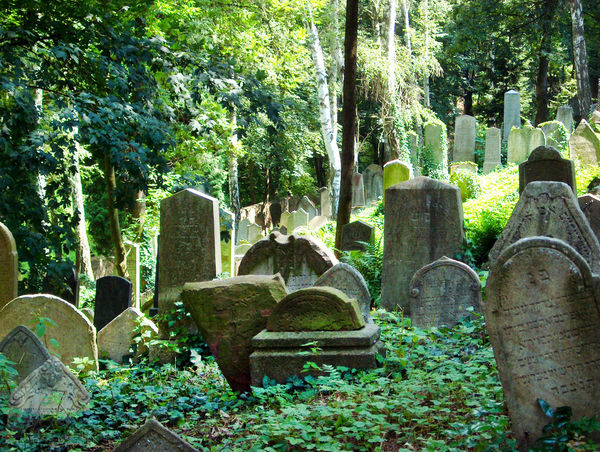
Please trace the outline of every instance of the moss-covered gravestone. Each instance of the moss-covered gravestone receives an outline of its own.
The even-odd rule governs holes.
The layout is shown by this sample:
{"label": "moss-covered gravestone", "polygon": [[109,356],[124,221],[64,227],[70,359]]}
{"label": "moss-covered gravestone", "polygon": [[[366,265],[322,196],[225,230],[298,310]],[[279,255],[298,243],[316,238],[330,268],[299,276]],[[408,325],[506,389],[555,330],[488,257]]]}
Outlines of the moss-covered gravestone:
{"label": "moss-covered gravestone", "polygon": [[[291,375],[305,375],[303,370],[306,362],[313,362],[319,366],[328,365],[359,369],[376,367],[377,363],[376,357],[383,345],[378,341],[380,332],[378,327],[371,323],[365,324],[356,300],[348,298],[342,291],[329,287],[315,287],[298,291],[289,295],[278,304],[269,318],[266,329],[257,334],[252,340],[254,351],[250,357],[252,384],[256,386],[262,386],[265,377],[283,384]],[[321,374],[319,370],[313,368],[309,374]]]}

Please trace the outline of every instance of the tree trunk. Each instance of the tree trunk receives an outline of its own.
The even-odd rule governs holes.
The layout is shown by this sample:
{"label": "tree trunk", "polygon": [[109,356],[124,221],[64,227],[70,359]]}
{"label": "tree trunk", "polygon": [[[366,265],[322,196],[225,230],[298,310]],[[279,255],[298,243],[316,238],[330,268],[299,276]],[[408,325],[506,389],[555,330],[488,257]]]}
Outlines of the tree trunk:
{"label": "tree trunk", "polygon": [[[431,107],[430,98],[430,85],[429,78],[430,76],[427,68],[425,68],[424,75],[423,85],[424,91],[424,105],[427,109]],[[425,24],[425,52],[429,52],[430,41],[429,18],[428,0],[424,0]]]}
{"label": "tree trunk", "polygon": [[467,115],[473,116],[473,92],[468,90],[465,94],[464,99],[464,114]]}
{"label": "tree trunk", "polygon": [[118,214],[118,210],[115,205],[116,197],[116,178],[114,168],[111,163],[109,155],[105,153],[104,160],[104,173],[107,190],[107,204],[111,233],[115,254],[114,264],[118,275],[125,278],[129,278],[126,262],[126,253],[121,233]]}
{"label": "tree trunk", "polygon": [[341,246],[341,232],[344,225],[349,223],[351,210],[351,180],[354,167],[354,144],[356,128],[356,72],[357,50],[358,8],[358,0],[347,0],[346,13],[345,40],[345,68],[343,92],[343,107],[342,111],[343,125],[342,148],[342,183],[340,193],[340,200],[337,217],[335,248],[339,250]]}
{"label": "tree trunk", "polygon": [[228,176],[229,188],[229,195],[231,208],[234,214],[234,226],[233,228],[237,233],[241,216],[241,206],[239,188],[238,165],[237,151],[238,139],[237,133],[235,129],[237,126],[237,117],[234,109],[231,119],[234,127],[231,143],[233,148],[229,159],[229,172]]}
{"label": "tree trunk", "polygon": [[332,0],[331,12],[332,14],[332,23],[333,29],[331,34],[333,42],[332,45],[332,67],[330,81],[329,85],[331,89],[330,102],[330,110],[333,139],[337,144],[338,130],[338,86],[343,80],[343,67],[344,63],[339,34],[339,23],[338,18],[339,4],[339,0]]}
{"label": "tree trunk", "polygon": [[558,4],[558,0],[544,0],[541,6],[542,10],[541,12],[540,27],[542,31],[542,38],[540,44],[538,70],[536,80],[536,111],[535,124],[537,125],[549,120],[548,103],[548,75],[549,63],[548,56],[551,50],[551,43],[555,14]]}
{"label": "tree trunk", "polygon": [[412,48],[410,32],[410,22],[409,7],[408,0],[402,0],[402,6],[404,15],[405,31],[405,41],[409,56],[412,54]]}
{"label": "tree trunk", "polygon": [[590,112],[591,102],[591,91],[589,77],[587,56],[584,32],[584,20],[581,0],[570,0],[572,20],[572,31],[573,47],[574,65],[576,72],[578,97],[580,109],[580,117],[576,119],[578,123],[582,119],[587,119]]}
{"label": "tree trunk", "polygon": [[395,25],[397,13],[397,0],[389,0],[385,24],[386,34],[386,44],[385,48],[386,56],[387,82],[386,91],[382,105],[382,109],[384,136],[384,143],[386,159],[390,160],[399,158],[399,144],[396,136],[394,123],[395,115],[394,106],[396,90],[395,65]]}

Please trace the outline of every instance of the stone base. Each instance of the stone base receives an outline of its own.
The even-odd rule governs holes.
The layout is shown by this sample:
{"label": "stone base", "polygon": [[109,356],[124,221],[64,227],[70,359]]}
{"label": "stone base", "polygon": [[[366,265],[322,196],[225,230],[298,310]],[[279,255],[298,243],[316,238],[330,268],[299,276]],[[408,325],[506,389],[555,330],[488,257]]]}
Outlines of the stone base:
{"label": "stone base", "polygon": [[[254,351],[250,357],[251,381],[253,386],[262,386],[264,375],[278,383],[285,383],[288,377],[295,375],[301,376],[310,375],[316,376],[326,374],[315,369],[303,373],[304,364],[308,362],[313,362],[320,366],[325,364],[335,366],[342,366],[352,369],[370,369],[378,366],[377,355],[383,354],[383,345],[379,340],[380,328],[373,324],[367,324],[363,328],[353,331],[315,331],[293,332],[272,332],[264,330],[254,337],[252,341]],[[310,345],[303,345],[315,342]]]}

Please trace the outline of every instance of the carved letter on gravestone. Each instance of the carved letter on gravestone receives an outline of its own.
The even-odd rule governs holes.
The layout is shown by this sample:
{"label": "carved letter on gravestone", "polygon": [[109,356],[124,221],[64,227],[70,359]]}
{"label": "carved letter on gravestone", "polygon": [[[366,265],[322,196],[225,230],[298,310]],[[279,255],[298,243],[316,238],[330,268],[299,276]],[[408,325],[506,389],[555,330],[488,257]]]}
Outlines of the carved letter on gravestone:
{"label": "carved letter on gravestone", "polygon": [[572,247],[560,240],[544,237],[532,237],[520,240],[505,249],[498,258],[489,275],[486,290],[486,300],[482,305],[513,429],[521,450],[527,450],[542,434],[542,427],[550,421],[542,412],[535,399],[542,399],[554,407],[568,406],[573,409],[574,419],[598,414],[600,407],[600,359],[598,352],[600,345],[600,320],[592,275],[586,262]]}
{"label": "carved letter on gravestone", "polygon": [[10,332],[0,343],[0,352],[9,360],[15,363],[14,367],[18,374],[16,378],[17,385],[22,381],[34,370],[41,366],[44,362],[50,358],[49,352],[34,333],[25,326],[19,325]]}
{"label": "carved letter on gravestone", "polygon": [[116,447],[112,452],[198,452],[198,450],[186,442],[181,438],[154,419],[150,419],[139,429]]}
{"label": "carved letter on gravestone", "polygon": [[575,173],[573,163],[569,160],[562,158],[559,152],[555,148],[547,146],[540,146],[533,151],[526,162],[519,164],[519,193],[521,194],[527,184],[533,181],[554,181],[563,182],[570,186],[575,194],[576,192]]}
{"label": "carved letter on gravestone", "polygon": [[489,253],[489,260],[492,265],[501,252],[511,244],[524,237],[543,236],[552,237],[563,240],[573,247],[588,263],[594,273],[598,273],[600,269],[600,246],[596,237],[578,205],[577,199],[569,186],[561,182],[553,182],[535,181],[527,185],[504,230]]}
{"label": "carved letter on gravestone", "polygon": [[10,231],[4,224],[0,223],[0,310],[13,299],[17,297],[17,286],[18,260],[16,246],[14,239]]}
{"label": "carved letter on gravestone", "polygon": [[132,283],[126,279],[118,276],[106,276],[96,281],[96,294],[94,310],[94,324],[98,332],[126,309],[131,306],[132,287]]}
{"label": "carved letter on gravestone", "polygon": [[81,410],[89,403],[90,397],[87,391],[65,365],[60,362],[57,357],[51,357],[41,366],[36,369],[23,380],[11,395],[10,402],[11,407],[41,415],[63,413]]}
{"label": "carved letter on gravestone", "polygon": [[423,328],[446,326],[452,328],[458,323],[460,319],[471,315],[467,309],[471,306],[477,313],[480,309],[481,295],[481,286],[478,275],[466,264],[446,257],[442,258],[422,268],[416,272],[409,286],[411,319],[413,325]]}

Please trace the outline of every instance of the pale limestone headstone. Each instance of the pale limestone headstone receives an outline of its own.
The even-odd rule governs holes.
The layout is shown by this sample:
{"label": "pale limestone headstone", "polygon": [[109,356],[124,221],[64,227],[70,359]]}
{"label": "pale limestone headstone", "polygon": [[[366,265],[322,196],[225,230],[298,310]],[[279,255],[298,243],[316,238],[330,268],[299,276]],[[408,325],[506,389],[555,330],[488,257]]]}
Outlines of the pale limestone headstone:
{"label": "pale limestone headstone", "polygon": [[116,447],[112,452],[198,452],[198,450],[154,419],[150,419],[140,428]]}
{"label": "pale limestone headstone", "polygon": [[343,263],[338,263],[323,274],[315,283],[315,287],[332,287],[337,289],[346,294],[348,297],[357,301],[361,312],[365,321],[369,323],[373,323],[370,316],[371,300],[371,296],[364,278],[360,272],[350,265]]}
{"label": "pale limestone headstone", "polygon": [[0,309],[13,299],[17,297],[18,282],[17,278],[18,272],[18,261],[16,245],[11,232],[4,224],[0,223]]}
{"label": "pale limestone headstone", "polygon": [[[30,329],[23,325],[19,325],[10,332],[0,343],[0,353],[14,363],[14,368],[17,372],[15,379],[17,385],[22,381],[34,370],[44,364],[50,357],[50,355],[46,347],[42,344],[40,340]],[[0,387],[0,392],[4,389]]]}
{"label": "pale limestone headstone", "polygon": [[158,297],[159,312],[166,313],[170,311],[174,303],[179,297],[184,283],[194,281],[202,281],[211,280],[222,272],[220,241],[219,212],[219,205],[216,199],[192,189],[186,189],[161,201],[158,279],[159,292]]}
{"label": "pale limestone headstone", "polygon": [[314,230],[312,231],[317,230],[324,226],[329,220],[327,217],[321,215],[314,217],[309,223],[309,229]]}
{"label": "pale limestone headstone", "polygon": [[375,164],[371,164],[365,169],[364,174],[364,183],[367,203],[374,202],[380,197],[383,196],[383,170],[380,165]]}
{"label": "pale limestone headstone", "polygon": [[532,152],[527,161],[519,164],[519,193],[522,193],[526,185],[533,181],[554,181],[563,182],[570,186],[575,194],[576,192],[575,172],[573,162],[562,158],[556,147],[542,146],[537,148]]}
{"label": "pale limestone headstone", "polygon": [[[5,337],[15,328],[20,325],[35,327],[40,317],[50,318],[56,325],[55,326],[47,325],[43,338],[44,343],[51,353],[59,354],[62,362],[66,365],[74,368],[73,359],[86,357],[90,359],[89,369],[98,369],[98,355],[96,341],[96,329],[84,314],[71,304],[53,295],[38,294],[21,296],[8,303],[0,312],[0,337]],[[58,343],[58,348],[53,345],[52,338]]]}
{"label": "pale limestone headstone", "polygon": [[259,240],[263,238],[262,235],[262,228],[258,225],[255,223],[250,223],[248,226],[247,230],[248,232],[248,236],[247,241],[252,244]]}
{"label": "pale limestone headstone", "polygon": [[410,153],[410,162],[414,172],[415,176],[420,176],[419,169],[419,138],[416,132],[411,130],[407,134],[407,140]]}
{"label": "pale limestone headstone", "polygon": [[424,266],[443,256],[454,256],[462,250],[463,234],[463,223],[462,204],[460,188],[425,177],[419,177],[394,186],[386,190],[384,236],[384,255],[382,273],[382,287],[381,306],[389,311],[397,307],[404,308],[405,314],[410,315],[408,286],[415,272]]}
{"label": "pale limestone headstone", "polygon": [[546,141],[545,138],[544,133],[541,129],[533,127],[526,123],[521,129],[513,129],[508,139],[508,148],[507,161],[511,163],[521,163],[526,160],[532,151],[539,146],[545,146]]}
{"label": "pale limestone headstone", "polygon": [[600,272],[600,246],[596,237],[579,206],[577,199],[569,186],[561,182],[545,182],[538,181],[527,184],[504,230],[489,253],[489,259],[492,266],[503,250],[520,239],[525,237],[544,236],[563,240],[574,248],[588,263],[594,273]]}
{"label": "pale limestone headstone", "polygon": [[269,237],[259,241],[246,253],[239,266],[238,275],[256,274],[261,275],[269,275],[280,273],[290,291],[312,286],[317,279],[327,270],[338,262],[334,254],[320,240],[307,236],[284,235],[278,232],[272,232]]}
{"label": "pale limestone headstone", "polygon": [[248,228],[251,223],[250,222],[247,218],[244,218],[239,221],[238,227],[237,242],[239,243],[244,241],[248,241]]}
{"label": "pale limestone headstone", "polygon": [[290,225],[291,215],[291,213],[287,211],[283,211],[285,212],[282,212],[280,223],[280,227],[283,228],[289,229]]}
{"label": "pale limestone headstone", "polygon": [[428,328],[446,326],[452,328],[464,317],[472,316],[468,308],[472,308],[476,312],[480,311],[481,295],[481,284],[478,276],[470,267],[463,263],[444,256],[432,263],[425,266],[416,272],[409,285],[410,301],[410,308],[412,325],[422,328]]}
{"label": "pale limestone headstone", "polygon": [[384,194],[386,189],[392,186],[405,181],[409,180],[412,176],[412,168],[407,164],[399,160],[393,160],[384,164],[383,173],[383,184]]}
{"label": "pale limestone headstone", "polygon": [[288,224],[288,231],[292,233],[297,229],[301,227],[307,227],[309,222],[309,215],[304,209],[300,208],[300,209],[291,213],[290,218]]}
{"label": "pale limestone headstone", "polygon": [[132,305],[139,309],[140,307],[140,286],[141,282],[140,271],[140,248],[139,244],[127,241],[125,243],[125,247],[127,255],[126,263],[130,281],[132,285]]}
{"label": "pale limestone headstone", "polygon": [[331,201],[328,187],[322,187],[320,190],[320,205],[321,215],[329,218],[332,216]]}
{"label": "pale limestone headstone", "polygon": [[359,173],[353,173],[351,178],[352,188],[351,195],[352,193],[352,200],[351,205],[353,208],[358,207],[365,207],[365,190],[363,178],[363,175]]}
{"label": "pale limestone headstone", "polygon": [[478,170],[478,166],[476,163],[472,162],[463,162],[459,163],[456,163],[450,164],[450,174],[452,174],[458,170],[464,170],[469,172],[473,174],[477,174]]}
{"label": "pale limestone headstone", "polygon": [[561,152],[562,157],[569,158],[568,150],[563,149],[568,144],[566,140],[568,139],[569,133],[565,138],[564,133],[565,129],[562,123],[558,121],[550,121],[539,125],[546,136],[546,145],[554,147]]}
{"label": "pale limestone headstone", "polygon": [[542,399],[554,408],[568,405],[573,411],[573,419],[577,420],[584,416],[593,416],[600,412],[600,371],[598,351],[600,340],[600,317],[594,279],[586,262],[572,247],[560,240],[544,237],[533,237],[520,240],[503,251],[490,271],[486,289],[486,300],[482,305],[512,426],[520,450],[528,450],[542,434],[542,428],[550,422],[539,407],[537,399]]}
{"label": "pale limestone headstone", "polygon": [[556,120],[562,123],[566,128],[568,133],[571,134],[573,130],[573,111],[572,107],[567,105],[558,107],[557,113]]}
{"label": "pale limestone headstone", "polygon": [[461,115],[456,118],[455,126],[454,147],[453,159],[455,162],[474,161],[474,157],[476,133],[476,121],[474,117],[469,115]]}
{"label": "pale limestone headstone", "polygon": [[11,394],[9,402],[11,407],[34,414],[41,415],[67,413],[83,410],[90,400],[90,395],[77,378],[59,359],[53,356],[29,374]]}
{"label": "pale limestone headstone", "polygon": [[234,268],[235,246],[236,241],[235,236],[235,215],[231,212],[227,211],[223,209],[219,209],[220,246],[221,256],[221,271],[229,275],[233,275],[235,267]]}
{"label": "pale limestone headstone", "polygon": [[598,126],[600,126],[600,111],[596,110],[595,110],[590,117],[589,124],[594,128],[597,130],[598,130]]}
{"label": "pale limestone headstone", "polygon": [[366,247],[365,244],[372,243],[374,239],[374,227],[360,220],[356,220],[342,226],[342,235],[340,249],[342,251],[365,251]]}
{"label": "pale limestone headstone", "polygon": [[[444,166],[447,164],[447,150],[444,145],[443,140],[444,129],[442,124],[438,123],[426,123],[424,127],[424,148],[430,149],[432,164]],[[385,183],[384,188],[385,190]]]}
{"label": "pale limestone headstone", "polygon": [[600,242],[600,199],[598,196],[588,193],[578,198],[578,203],[580,208],[586,217],[591,228],[594,233]]}
{"label": "pale limestone headstone", "polygon": [[[145,317],[141,311],[136,308],[130,307],[124,311],[101,330],[98,333],[98,346],[100,357],[106,357],[118,363],[122,363],[124,357],[130,355],[129,349],[133,343],[133,339],[136,334],[143,333],[148,331],[157,336],[158,330],[154,322]],[[143,344],[141,342],[138,346],[138,353],[142,351]],[[140,325],[140,331],[136,332],[137,325]]]}
{"label": "pale limestone headstone", "polygon": [[495,127],[487,128],[486,134],[485,149],[485,154],[483,168],[483,173],[488,174],[494,170],[497,167],[501,165],[501,130]]}
{"label": "pale limestone headstone", "polygon": [[318,215],[318,210],[314,204],[307,196],[303,196],[298,204],[297,209],[295,210],[299,211],[301,209],[308,213],[308,220],[306,224],[313,218]]}
{"label": "pale limestone headstone", "polygon": [[520,95],[516,90],[509,90],[504,95],[504,134],[505,140],[509,140],[512,128],[514,127],[519,128],[521,127]]}
{"label": "pale limestone headstone", "polygon": [[569,140],[572,160],[573,159],[585,164],[598,165],[600,161],[600,139],[599,137],[585,120],[581,120],[576,130],[571,136]]}

